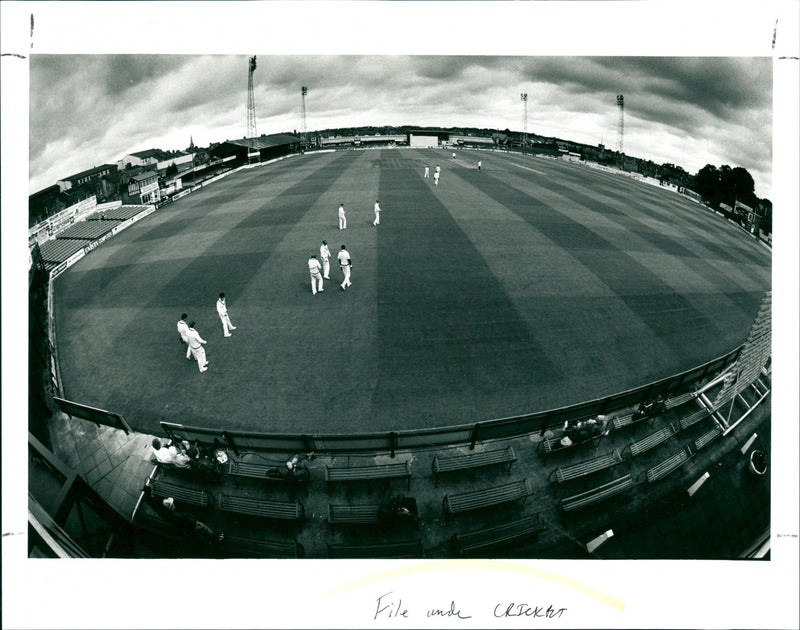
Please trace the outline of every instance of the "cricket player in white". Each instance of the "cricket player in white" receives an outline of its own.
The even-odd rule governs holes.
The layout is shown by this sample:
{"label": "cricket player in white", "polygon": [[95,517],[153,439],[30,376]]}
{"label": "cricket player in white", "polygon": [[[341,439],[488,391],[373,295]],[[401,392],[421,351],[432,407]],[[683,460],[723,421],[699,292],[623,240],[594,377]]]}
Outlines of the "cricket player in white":
{"label": "cricket player in white", "polygon": [[438,170],[434,172],[434,184],[438,186],[440,174]]}
{"label": "cricket player in white", "polygon": [[423,178],[429,178],[429,174],[430,170],[428,166],[425,166]]}
{"label": "cricket player in white", "polygon": [[188,324],[187,339],[191,352],[197,362],[200,373],[207,371],[208,362],[206,358],[205,349],[201,346],[207,342],[200,337],[199,333],[194,329],[195,323],[193,321]]}
{"label": "cricket player in white", "polygon": [[191,352],[188,343],[187,335],[188,331],[188,325],[185,321],[188,315],[184,313],[185,314],[181,314],[181,319],[177,322],[177,329],[179,333],[182,343],[187,344],[186,357],[187,360],[191,360]]}
{"label": "cricket player in white", "polygon": [[350,255],[343,244],[340,251],[337,256],[339,263],[344,275],[344,279],[341,285],[341,289],[344,290],[351,285],[350,277],[351,275],[351,264]]}
{"label": "cricket player in white", "polygon": [[230,330],[235,330],[236,328],[231,322],[228,313],[224,293],[220,293],[219,298],[216,304],[217,311],[223,326],[223,332],[225,337],[231,337]]}
{"label": "cricket player in white", "polygon": [[320,249],[320,257],[322,262],[323,272],[323,279],[329,279],[330,267],[330,263],[331,253],[328,247],[326,240],[323,240]]}
{"label": "cricket player in white", "polygon": [[372,226],[376,226],[380,224],[380,214],[381,210],[378,199],[375,201],[374,208],[375,218]]}
{"label": "cricket player in white", "polygon": [[312,254],[308,261],[308,265],[311,278],[311,286],[313,295],[317,294],[317,283],[319,292],[323,292],[323,278],[320,273],[321,267],[321,263],[317,260],[316,255]]}
{"label": "cricket player in white", "polygon": [[346,229],[347,226],[346,221],[345,211],[343,205],[344,204],[340,204],[338,211],[339,225],[340,230]]}

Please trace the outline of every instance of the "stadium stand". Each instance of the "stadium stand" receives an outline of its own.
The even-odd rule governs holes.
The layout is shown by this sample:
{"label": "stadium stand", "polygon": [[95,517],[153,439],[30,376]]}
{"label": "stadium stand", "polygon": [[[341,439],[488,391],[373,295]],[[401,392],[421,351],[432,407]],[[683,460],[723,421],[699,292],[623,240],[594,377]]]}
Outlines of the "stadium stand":
{"label": "stadium stand", "polygon": [[74,224],[64,230],[58,234],[57,240],[69,239],[92,240],[102,237],[112,230],[116,227],[116,222],[96,221],[83,221]]}

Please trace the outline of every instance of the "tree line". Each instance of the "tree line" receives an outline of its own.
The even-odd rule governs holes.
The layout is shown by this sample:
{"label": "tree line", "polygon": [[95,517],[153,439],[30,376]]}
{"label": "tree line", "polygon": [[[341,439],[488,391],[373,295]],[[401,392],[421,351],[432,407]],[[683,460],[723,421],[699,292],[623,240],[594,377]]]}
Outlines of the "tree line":
{"label": "tree line", "polygon": [[772,203],[767,199],[759,199],[754,192],[755,187],[753,178],[745,168],[725,165],[718,168],[708,163],[696,173],[694,180],[693,189],[707,201],[712,208],[719,209],[722,203],[733,208],[737,201],[748,206],[761,216],[761,230],[771,234],[771,225]]}

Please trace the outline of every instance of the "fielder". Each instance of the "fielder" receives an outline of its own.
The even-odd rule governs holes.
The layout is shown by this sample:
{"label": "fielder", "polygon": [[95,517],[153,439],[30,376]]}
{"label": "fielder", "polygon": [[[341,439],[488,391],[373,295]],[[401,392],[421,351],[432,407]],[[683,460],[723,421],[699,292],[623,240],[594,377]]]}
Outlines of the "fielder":
{"label": "fielder", "polygon": [[207,371],[208,362],[206,358],[205,350],[201,345],[207,343],[206,340],[202,339],[194,327],[196,323],[193,321],[188,323],[187,339],[191,352],[197,362],[200,373]]}
{"label": "fielder", "polygon": [[425,166],[423,178],[429,178],[429,176],[430,170],[428,166]]}
{"label": "fielder", "polygon": [[191,361],[191,351],[188,342],[187,335],[189,327],[185,320],[188,316],[187,314],[183,313],[177,323],[177,329],[179,333],[180,337],[181,343],[186,344],[187,348],[186,353],[186,359]]}
{"label": "fielder", "polygon": [[349,252],[346,249],[345,245],[343,244],[340,251],[337,256],[339,263],[344,275],[344,279],[341,285],[341,290],[345,291],[347,287],[351,286],[350,275],[351,277],[351,268],[352,266]]}
{"label": "fielder", "polygon": [[312,254],[308,261],[308,265],[311,278],[312,295],[316,295],[317,291],[317,283],[319,292],[323,292],[323,278],[320,273],[321,265],[317,259],[315,254]]}
{"label": "fielder", "polygon": [[328,247],[326,240],[323,240],[320,249],[320,257],[322,262],[323,274],[323,279],[329,279],[330,267],[330,263],[331,253]]}
{"label": "fielder", "polygon": [[434,182],[436,186],[438,186],[440,174],[438,169],[434,174]]}
{"label": "fielder", "polygon": [[346,229],[347,224],[346,221],[345,211],[343,205],[344,204],[340,204],[338,211],[339,225],[340,230]]}
{"label": "fielder", "polygon": [[237,328],[232,325],[228,313],[224,293],[220,293],[216,306],[218,314],[222,323],[224,336],[231,337],[230,330],[234,330]]}
{"label": "fielder", "polygon": [[378,199],[375,201],[374,208],[375,218],[372,226],[376,226],[380,224],[380,214],[381,210]]}

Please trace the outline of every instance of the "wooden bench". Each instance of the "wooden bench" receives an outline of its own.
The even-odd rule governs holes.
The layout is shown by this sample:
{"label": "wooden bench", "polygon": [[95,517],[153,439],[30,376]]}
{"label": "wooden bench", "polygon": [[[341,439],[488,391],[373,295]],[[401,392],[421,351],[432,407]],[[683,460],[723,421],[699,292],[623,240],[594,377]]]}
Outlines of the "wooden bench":
{"label": "wooden bench", "polygon": [[496,505],[521,499],[524,501],[532,492],[529,481],[525,478],[512,483],[463,493],[446,495],[443,499],[443,505],[445,512],[449,515]]}
{"label": "wooden bench", "polygon": [[665,402],[668,411],[680,406],[696,398],[697,394],[694,392],[687,392],[667,399]]}
{"label": "wooden bench", "polygon": [[371,505],[340,505],[328,504],[328,521],[332,531],[334,525],[343,524],[378,524],[378,514],[382,505],[377,504]]}
{"label": "wooden bench", "polygon": [[687,429],[697,423],[701,421],[709,415],[709,411],[705,409],[701,409],[690,415],[680,419],[679,424],[681,430]]}
{"label": "wooden bench", "polygon": [[265,540],[245,537],[225,535],[221,545],[222,549],[226,552],[226,556],[230,557],[253,558],[302,558],[304,554],[304,547],[296,541],[283,541]]}
{"label": "wooden bench", "polygon": [[632,443],[627,447],[632,457],[642,454],[656,447],[670,439],[677,431],[674,425],[671,424],[660,429],[637,441]]}
{"label": "wooden bench", "polygon": [[562,444],[563,434],[559,437],[545,438],[538,443],[537,450],[538,454],[546,461],[547,456],[554,454],[576,447],[597,443],[603,435],[597,436],[579,441],[572,441],[567,445]]}
{"label": "wooden bench", "polygon": [[462,555],[477,553],[523,541],[534,536],[546,528],[539,513],[538,514],[487,528],[453,535],[452,540],[457,552]]}
{"label": "wooden bench", "polygon": [[328,557],[333,559],[356,558],[421,558],[424,554],[421,540],[412,540],[392,543],[370,544],[363,545],[327,544]]}
{"label": "wooden bench", "polygon": [[613,417],[612,424],[615,432],[620,429],[636,424],[644,420],[653,420],[645,416],[635,419],[633,417],[633,413],[629,413],[624,415]]}
{"label": "wooden bench", "polygon": [[292,502],[265,500],[226,494],[221,494],[216,507],[220,510],[239,514],[280,520],[301,521],[303,517],[304,509],[302,504],[296,501]]}
{"label": "wooden bench", "polygon": [[229,462],[225,472],[228,475],[235,478],[245,478],[284,483],[290,486],[296,484],[304,486],[306,496],[308,496],[308,485],[310,474],[307,468],[304,468],[304,474],[295,476],[289,475],[284,476],[269,474],[279,468],[273,465],[268,465],[256,462],[244,462],[240,460],[233,460]]}
{"label": "wooden bench", "polygon": [[462,454],[441,457],[437,456],[433,458],[432,465],[432,470],[434,477],[436,486],[438,486],[438,477],[440,473],[466,470],[500,464],[506,465],[506,474],[510,474],[511,467],[517,458],[512,447],[510,446],[502,450],[487,451],[478,453]]}
{"label": "wooden bench", "polygon": [[164,498],[172,497],[176,502],[203,507],[208,507],[212,503],[208,491],[193,488],[189,488],[165,481],[159,480],[148,480],[147,484],[150,488],[153,496]]}
{"label": "wooden bench", "polygon": [[548,478],[551,484],[554,476],[558,484],[592,474],[613,467],[622,462],[622,458],[619,451],[615,450],[595,458],[567,466],[557,468],[551,472]]}
{"label": "wooden bench", "polygon": [[714,427],[705,433],[694,441],[694,448],[695,452],[700,450],[709,444],[709,443],[722,434],[722,430],[719,426],[715,425]]}
{"label": "wooden bench", "polygon": [[653,483],[664,478],[682,466],[691,456],[691,450],[688,446],[684,448],[646,471],[647,481]]}
{"label": "wooden bench", "polygon": [[558,503],[558,509],[562,512],[568,512],[585,508],[605,500],[626,491],[634,485],[634,481],[630,478],[630,473],[595,488],[572,496],[561,499]]}
{"label": "wooden bench", "polygon": [[406,478],[410,490],[410,462],[406,461],[401,463],[346,467],[325,466],[326,480],[329,490],[332,483],[337,482],[349,482],[379,480],[388,480],[400,478]]}

